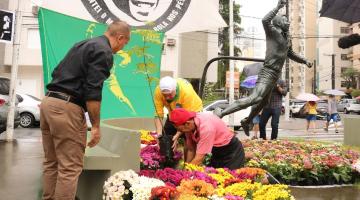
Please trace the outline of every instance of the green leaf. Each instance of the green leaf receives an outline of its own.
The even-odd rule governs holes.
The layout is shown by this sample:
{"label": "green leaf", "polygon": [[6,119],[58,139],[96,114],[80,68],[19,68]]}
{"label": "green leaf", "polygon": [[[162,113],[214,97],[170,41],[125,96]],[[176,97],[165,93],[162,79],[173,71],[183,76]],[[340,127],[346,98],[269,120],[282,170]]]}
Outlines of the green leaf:
{"label": "green leaf", "polygon": [[340,174],[339,174],[335,172],[332,173],[332,174],[334,178],[335,178],[338,183],[340,179]]}

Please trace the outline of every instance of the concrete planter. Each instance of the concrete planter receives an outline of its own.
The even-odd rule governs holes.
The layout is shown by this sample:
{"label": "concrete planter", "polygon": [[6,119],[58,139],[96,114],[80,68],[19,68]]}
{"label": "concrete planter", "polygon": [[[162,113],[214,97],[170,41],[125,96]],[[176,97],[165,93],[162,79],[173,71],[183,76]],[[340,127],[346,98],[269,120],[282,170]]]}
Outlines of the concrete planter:
{"label": "concrete planter", "polygon": [[334,185],[312,186],[289,186],[291,193],[295,198],[297,200],[310,200],[308,199],[315,200],[356,200],[360,199],[360,190],[357,186],[349,184],[347,185]]}

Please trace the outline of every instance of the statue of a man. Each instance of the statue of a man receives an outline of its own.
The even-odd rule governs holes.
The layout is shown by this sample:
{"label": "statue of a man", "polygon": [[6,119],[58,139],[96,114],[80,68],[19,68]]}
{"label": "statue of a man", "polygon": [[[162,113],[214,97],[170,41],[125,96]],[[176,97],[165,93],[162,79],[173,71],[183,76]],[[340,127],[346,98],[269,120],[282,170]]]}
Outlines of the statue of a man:
{"label": "statue of a man", "polygon": [[288,57],[296,62],[306,64],[310,69],[313,65],[305,59],[295,54],[293,50],[289,33],[289,26],[290,24],[286,16],[281,15],[277,15],[278,11],[286,4],[286,0],[279,0],[278,5],[264,17],[262,21],[266,36],[266,55],[263,68],[259,72],[257,83],[253,91],[250,96],[238,100],[223,110],[219,109],[215,110],[215,114],[221,117],[235,112],[242,109],[252,106],[249,116],[241,121],[241,124],[246,135],[249,135],[249,124],[253,118],[257,115],[268,102],[272,91],[282,73],[282,68],[287,57]]}

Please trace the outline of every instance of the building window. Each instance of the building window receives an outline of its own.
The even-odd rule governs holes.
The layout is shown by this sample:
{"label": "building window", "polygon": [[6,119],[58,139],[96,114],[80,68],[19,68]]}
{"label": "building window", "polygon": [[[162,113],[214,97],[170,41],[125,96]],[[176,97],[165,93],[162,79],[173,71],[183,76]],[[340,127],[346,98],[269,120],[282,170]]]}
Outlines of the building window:
{"label": "building window", "polygon": [[347,86],[347,81],[341,81],[341,87],[347,87],[348,85]]}
{"label": "building window", "polygon": [[349,60],[347,56],[347,54],[341,54],[341,60]]}
{"label": "building window", "polygon": [[350,33],[350,29],[347,27],[341,27],[340,29],[340,33],[343,34],[349,34]]}
{"label": "building window", "polygon": [[38,29],[30,28],[29,28],[27,32],[27,47],[30,49],[41,49],[41,45],[40,38],[39,30]]}
{"label": "building window", "polygon": [[347,67],[342,67],[341,70],[341,74],[343,74],[346,70],[350,69]]}

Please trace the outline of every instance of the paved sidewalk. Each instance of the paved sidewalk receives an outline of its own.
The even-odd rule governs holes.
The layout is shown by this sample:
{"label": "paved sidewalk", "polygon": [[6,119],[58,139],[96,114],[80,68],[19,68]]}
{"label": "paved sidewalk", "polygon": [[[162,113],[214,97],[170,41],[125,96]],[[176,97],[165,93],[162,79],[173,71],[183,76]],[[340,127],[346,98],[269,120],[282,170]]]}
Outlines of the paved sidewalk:
{"label": "paved sidewalk", "polygon": [[[305,119],[297,118],[292,118],[288,121],[285,120],[284,116],[280,117],[278,137],[280,139],[293,139],[308,140],[325,141],[334,142],[338,142],[342,143],[344,136],[344,131],[343,127],[342,122],[338,122],[338,129],[339,133],[335,133],[334,123],[330,124],[328,132],[323,129],[326,122],[325,120],[317,120],[316,125],[315,134],[312,130],[308,133],[306,130],[306,123],[307,123]],[[238,138],[243,139],[250,139],[253,135],[253,131],[250,132],[250,137],[245,136],[244,132],[242,130],[238,131]],[[266,128],[267,138],[270,138],[271,132],[271,118],[268,123]]]}

